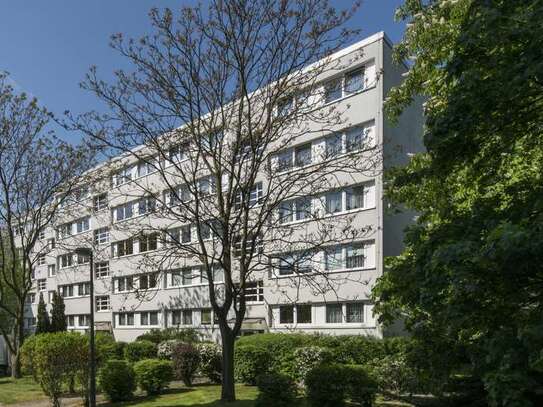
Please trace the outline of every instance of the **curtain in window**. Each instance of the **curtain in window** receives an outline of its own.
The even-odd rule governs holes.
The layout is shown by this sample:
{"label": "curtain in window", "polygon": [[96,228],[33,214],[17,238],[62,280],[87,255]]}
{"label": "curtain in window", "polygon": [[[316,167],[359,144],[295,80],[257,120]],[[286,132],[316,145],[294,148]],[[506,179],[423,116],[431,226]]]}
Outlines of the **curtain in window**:
{"label": "curtain in window", "polygon": [[343,265],[342,247],[329,248],[325,253],[325,264],[326,270],[330,270],[341,269]]}
{"label": "curtain in window", "polygon": [[351,268],[364,267],[364,247],[362,243],[358,243],[347,246],[346,251],[346,262],[347,268]]}
{"label": "curtain in window", "polygon": [[346,202],[347,210],[362,208],[364,207],[364,190],[363,186],[357,186],[346,189]]}
{"label": "curtain in window", "polygon": [[348,303],[346,309],[347,307],[346,318],[347,322],[352,323],[362,323],[363,321],[363,310],[364,308],[362,303]]}
{"label": "curtain in window", "polygon": [[326,138],[325,145],[325,150],[326,158],[328,158],[333,157],[342,153],[342,135],[340,134],[334,134]]}
{"label": "curtain in window", "polygon": [[342,313],[342,305],[340,304],[334,304],[330,305],[326,305],[326,322],[329,323],[341,323],[343,322]]}
{"label": "curtain in window", "polygon": [[339,212],[343,211],[342,210],[342,197],[341,192],[337,191],[339,192],[333,192],[326,194],[326,213],[331,214]]}

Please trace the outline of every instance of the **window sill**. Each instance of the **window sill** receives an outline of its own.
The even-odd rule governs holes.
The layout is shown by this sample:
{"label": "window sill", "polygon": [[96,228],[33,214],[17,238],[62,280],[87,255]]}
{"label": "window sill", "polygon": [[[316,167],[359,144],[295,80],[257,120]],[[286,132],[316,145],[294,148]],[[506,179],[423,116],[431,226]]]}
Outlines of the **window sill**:
{"label": "window sill", "polygon": [[312,221],[316,221],[324,219],[333,218],[339,216],[354,214],[360,212],[368,211],[376,209],[376,206],[369,206],[371,207],[353,209],[351,210],[339,212],[331,214],[326,214],[323,216],[309,218],[287,222],[281,223],[278,225],[283,226],[290,226]]}
{"label": "window sill", "polygon": [[370,266],[366,267],[361,267],[346,269],[328,270],[324,270],[320,272],[302,273],[294,273],[286,275],[274,275],[269,278],[274,279],[299,278],[305,278],[306,276],[313,277],[320,275],[324,275],[340,273],[357,272],[365,271],[370,270],[374,270],[377,268],[374,266]]}

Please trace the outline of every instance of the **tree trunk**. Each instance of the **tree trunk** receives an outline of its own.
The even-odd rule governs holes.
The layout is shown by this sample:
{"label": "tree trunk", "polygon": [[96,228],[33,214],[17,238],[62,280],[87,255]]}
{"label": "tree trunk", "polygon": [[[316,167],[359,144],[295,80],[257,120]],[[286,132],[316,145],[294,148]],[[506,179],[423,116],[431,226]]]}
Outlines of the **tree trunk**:
{"label": "tree trunk", "polygon": [[235,339],[230,329],[229,328],[223,329],[221,326],[222,355],[222,380],[221,401],[231,402],[236,401],[234,379],[234,345]]}
{"label": "tree trunk", "polygon": [[10,355],[11,363],[11,377],[15,379],[23,377],[22,376],[21,371],[20,352],[18,348],[15,353],[11,353]]}

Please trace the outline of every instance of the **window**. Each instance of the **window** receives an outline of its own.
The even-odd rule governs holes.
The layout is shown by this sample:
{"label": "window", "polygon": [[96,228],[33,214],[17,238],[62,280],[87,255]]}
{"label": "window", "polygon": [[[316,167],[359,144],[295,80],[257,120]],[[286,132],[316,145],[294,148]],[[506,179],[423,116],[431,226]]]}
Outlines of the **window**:
{"label": "window", "polygon": [[112,253],[113,257],[120,257],[129,255],[133,254],[133,243],[132,239],[128,239],[123,241],[117,242],[112,245]]}
{"label": "window", "polygon": [[148,311],[146,312],[140,312],[140,325],[145,326],[154,326],[158,325],[158,311]]}
{"label": "window", "polygon": [[312,322],[312,306],[309,304],[305,304],[296,306],[297,322],[299,324],[311,324]]}
{"label": "window", "polygon": [[133,326],[134,324],[134,313],[121,313],[119,314],[118,315],[118,325],[121,326]]}
{"label": "window", "polygon": [[279,322],[282,324],[290,324],[294,323],[294,306],[290,305],[286,305],[288,306],[280,306],[279,309]]}
{"label": "window", "polygon": [[327,249],[325,252],[325,270],[335,270],[343,268],[343,247],[338,246]]}
{"label": "window", "polygon": [[307,219],[311,216],[312,199],[308,197],[305,197],[296,199],[282,202],[279,207],[279,219],[280,223],[285,223]]}
{"label": "window", "polygon": [[105,262],[101,262],[95,263],[95,274],[96,278],[100,279],[101,278],[105,278],[109,276],[109,263],[110,262],[106,261]]}
{"label": "window", "polygon": [[329,136],[325,138],[325,158],[330,158],[334,157],[343,153],[343,135],[340,133],[336,133]]}
{"label": "window", "polygon": [[198,191],[201,195],[205,195],[214,194],[216,191],[216,186],[214,180],[210,177],[204,177],[206,178],[202,178],[197,181]]}
{"label": "window", "polygon": [[66,323],[68,327],[75,327],[75,315],[67,315],[66,318]]}
{"label": "window", "polygon": [[31,304],[35,303],[36,295],[35,293],[28,293],[27,297],[26,298],[26,303]]}
{"label": "window", "polygon": [[283,255],[279,259],[279,275],[290,275],[296,273],[302,274],[304,273],[308,273],[312,271],[312,253],[303,253],[299,252],[297,253],[291,253]]}
{"label": "window", "polygon": [[357,186],[354,186],[346,189],[345,193],[346,195],[346,210],[351,210],[365,207],[364,206],[364,187],[361,185]]}
{"label": "window", "polygon": [[369,135],[369,127],[355,127],[350,129],[346,133],[346,151],[349,152],[356,151],[368,146],[367,136]]}
{"label": "window", "polygon": [[363,68],[357,69],[346,74],[345,76],[344,91],[346,95],[350,94],[355,93],[364,89],[364,70]]}
{"label": "window", "polygon": [[157,165],[157,160],[154,158],[148,158],[147,160],[143,161],[140,162],[137,167],[137,173],[138,177],[142,177],[150,174],[156,171]]}
{"label": "window", "polygon": [[155,211],[156,207],[156,199],[153,197],[144,197],[138,201],[138,215],[141,215],[151,213]]}
{"label": "window", "polygon": [[90,256],[86,255],[77,254],[76,256],[76,260],[78,265],[84,264],[88,264],[90,261]]}
{"label": "window", "polygon": [[343,316],[342,305],[340,304],[327,304],[326,307],[326,323],[342,323],[343,321]]}
{"label": "window", "polygon": [[164,199],[168,204],[170,206],[178,205],[182,202],[188,202],[192,199],[189,187],[184,184],[170,190],[165,191],[164,194],[165,194]]}
{"label": "window", "polygon": [[108,243],[109,241],[109,229],[108,227],[104,227],[96,230],[94,230],[94,243],[97,244],[101,244]]}
{"label": "window", "polygon": [[150,274],[140,275],[138,279],[138,288],[141,289],[147,289],[156,288],[157,286],[157,275],[156,273],[152,273]]}
{"label": "window", "polygon": [[[224,271],[220,265],[213,265],[212,268],[213,277],[213,281],[214,283],[223,282],[224,280]],[[207,272],[202,267],[201,272],[201,282],[205,284],[207,284],[208,280],[207,276]]]}
{"label": "window", "polygon": [[192,310],[175,310],[177,311],[172,311],[172,324],[175,325],[193,325]]}
{"label": "window", "polygon": [[90,294],[90,283],[79,283],[78,286],[78,295],[81,296],[85,296]]}
{"label": "window", "polygon": [[46,263],[46,258],[45,254],[39,254],[37,257],[37,265],[45,265]]}
{"label": "window", "polygon": [[95,300],[96,302],[96,310],[97,312],[104,311],[108,311],[110,308],[110,300],[109,296],[105,295],[107,296],[96,296]]}
{"label": "window", "polygon": [[192,311],[193,310],[183,310],[182,313],[182,325],[191,325],[193,324]]}
{"label": "window", "polygon": [[168,159],[171,163],[178,162],[186,158],[187,158],[186,152],[188,149],[188,145],[180,144],[181,145],[176,145],[171,147],[168,151]]}
{"label": "window", "polygon": [[[262,182],[258,182],[253,186],[249,192],[249,198],[248,207],[252,207],[256,205],[261,204],[263,197],[263,193]],[[243,197],[241,191],[237,196],[235,206],[237,210],[241,209]]]}
{"label": "window", "polygon": [[47,240],[47,248],[50,250],[54,249],[56,245],[55,244],[55,238],[51,238]]}
{"label": "window", "polygon": [[[263,241],[261,236],[257,236],[255,239],[253,236],[247,236],[246,240],[246,244],[247,256],[254,249],[253,254],[261,254],[263,250]],[[233,246],[234,256],[236,257],[240,257],[243,248],[242,239],[239,237],[237,237],[234,242]]]}
{"label": "window", "polygon": [[156,250],[157,248],[157,244],[158,234],[156,233],[152,233],[154,234],[151,234],[139,237],[139,253]]}
{"label": "window", "polygon": [[52,277],[56,276],[56,267],[53,263],[52,265],[48,265],[48,277]]}
{"label": "window", "polygon": [[293,167],[292,154],[293,154],[291,149],[288,150],[283,152],[278,155],[277,159],[277,163],[278,171],[281,172],[286,171],[292,168]]}
{"label": "window", "polygon": [[53,303],[54,296],[56,292],[57,291],[49,291],[48,294],[48,303],[51,304]]}
{"label": "window", "polygon": [[132,276],[128,276],[126,277],[122,277],[117,279],[117,292],[123,292],[132,291],[134,288],[133,282],[133,278]]}
{"label": "window", "polygon": [[133,215],[133,204],[134,203],[130,202],[123,205],[118,206],[113,209],[114,221],[118,222],[127,219],[131,218]]}
{"label": "window", "polygon": [[58,227],[57,232],[57,236],[60,238],[64,238],[72,235],[72,223],[67,223]]}
{"label": "window", "polygon": [[212,310],[210,309],[202,309],[201,312],[201,324],[204,325],[208,325],[212,324]]}
{"label": "window", "polygon": [[298,167],[304,166],[312,163],[312,159],[311,144],[309,143],[304,145],[296,147],[294,151],[294,165]]}
{"label": "window", "polygon": [[353,244],[346,246],[346,269],[361,268],[365,266],[364,245],[361,243],[353,243]]}
{"label": "window", "polygon": [[78,326],[83,327],[88,327],[89,325],[89,315],[79,315],[78,318]]}
{"label": "window", "polygon": [[325,197],[325,211],[327,214],[331,214],[335,213],[342,212],[342,191],[334,191],[326,194]]}
{"label": "window", "polygon": [[294,103],[294,98],[290,97],[287,97],[280,101],[277,106],[277,115],[283,117],[288,115],[292,111]]}
{"label": "window", "polygon": [[[41,230],[38,235],[38,239],[41,240],[45,239],[45,230]],[[16,234],[17,236],[17,233]]]}
{"label": "window", "polygon": [[339,99],[342,97],[341,80],[342,79],[334,79],[325,84],[324,89],[324,97],[325,103],[329,103]]}
{"label": "window", "polygon": [[264,302],[264,294],[263,281],[254,281],[252,282],[246,282],[245,299],[246,303]]}
{"label": "window", "polygon": [[112,186],[119,186],[124,184],[132,180],[132,167],[126,167],[113,174],[112,179]]}
{"label": "window", "polygon": [[104,193],[93,197],[93,208],[95,212],[100,211],[106,209],[107,209],[108,205],[107,200],[107,193]]}
{"label": "window", "polygon": [[90,228],[90,221],[89,217],[85,217],[75,222],[76,227],[76,231],[77,233],[81,233],[89,230]]}
{"label": "window", "polygon": [[346,323],[364,323],[364,304],[359,302],[357,303],[346,303]]}
{"label": "window", "polygon": [[72,285],[62,285],[64,286],[60,286],[59,289],[60,294],[63,298],[67,298],[75,296],[74,295],[74,286]]}
{"label": "window", "polygon": [[43,291],[47,289],[47,283],[46,279],[39,279],[38,282],[38,289],[39,291]]}

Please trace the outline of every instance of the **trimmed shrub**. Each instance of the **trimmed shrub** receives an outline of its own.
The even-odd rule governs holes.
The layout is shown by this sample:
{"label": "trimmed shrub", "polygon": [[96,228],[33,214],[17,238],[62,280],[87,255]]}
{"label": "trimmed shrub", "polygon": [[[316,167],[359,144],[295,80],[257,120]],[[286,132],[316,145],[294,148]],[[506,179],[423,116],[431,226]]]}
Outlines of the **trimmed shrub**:
{"label": "trimmed shrub", "polygon": [[346,376],[344,366],[334,364],[332,365],[324,365],[318,366],[309,372],[306,379],[306,388],[309,405],[313,407],[341,407],[345,405],[346,387]]}
{"label": "trimmed shrub", "polygon": [[254,405],[257,407],[288,407],[298,405],[296,386],[293,380],[289,377],[287,375],[275,373],[269,373],[269,374],[257,376],[257,385],[259,390],[259,394]]}
{"label": "trimmed shrub", "polygon": [[257,377],[262,374],[266,374],[272,370],[271,365],[271,353],[266,349],[256,346],[246,345],[235,348],[235,358],[234,375],[236,381],[255,386]]}
{"label": "trimmed shrub", "polygon": [[221,347],[214,343],[200,343],[196,345],[200,356],[200,366],[199,371],[200,375],[206,377],[213,383],[221,383],[222,377],[222,354]]}
{"label": "trimmed shrub", "polygon": [[378,385],[376,381],[364,366],[358,365],[348,365],[344,367],[347,388],[346,392],[347,396],[350,400],[360,404],[361,407],[373,407],[378,389]]}
{"label": "trimmed shrub", "polygon": [[23,374],[28,375],[32,375],[34,381],[38,382],[37,373],[34,366],[34,355],[37,337],[36,335],[32,335],[26,338],[20,350],[21,354],[21,366]]}
{"label": "trimmed shrub", "polygon": [[98,380],[100,387],[106,394],[111,402],[130,400],[136,387],[134,370],[130,364],[124,360],[108,360],[99,371],[98,376]]}
{"label": "trimmed shrub", "polygon": [[185,342],[175,339],[169,339],[158,344],[157,351],[157,357],[161,359],[171,360],[172,358],[175,347]]}
{"label": "trimmed shrub", "polygon": [[187,387],[191,387],[195,375],[198,370],[200,362],[200,354],[194,345],[182,343],[176,346],[173,356],[173,367],[175,378],[182,380]]}
{"label": "trimmed shrub", "polygon": [[102,332],[97,332],[95,340],[96,342],[96,352],[97,362],[98,366],[102,366],[106,361],[111,360],[118,360],[123,359],[124,355],[123,351],[125,344],[124,342],[116,342],[114,338],[111,334]]}
{"label": "trimmed shrub", "polygon": [[156,358],[157,354],[157,348],[156,344],[150,341],[146,340],[140,340],[142,341],[137,341],[126,344],[124,348],[124,358],[131,362],[136,362],[140,360],[147,359],[151,359]]}
{"label": "trimmed shrub", "polygon": [[168,361],[157,359],[145,359],[134,363],[134,371],[137,385],[149,395],[158,394],[166,387],[167,387],[173,378],[172,364]]}
{"label": "trimmed shrub", "polygon": [[191,343],[198,342],[200,339],[200,334],[195,329],[191,328],[186,328],[182,329],[176,328],[168,328],[164,329],[153,329],[137,337],[136,341],[146,340],[154,343],[157,345],[162,342],[169,340],[178,340],[182,342]]}
{"label": "trimmed shrub", "polygon": [[60,406],[60,398],[64,386],[69,383],[74,383],[77,379],[81,385],[82,395],[86,395],[87,380],[88,350],[88,338],[78,333],[68,332],[41,334],[36,336],[33,352],[33,367],[37,380],[45,394],[49,397],[53,406],[56,407]]}
{"label": "trimmed shrub", "polygon": [[293,363],[292,370],[289,375],[296,380],[304,384],[307,375],[311,370],[318,366],[325,364],[329,364],[333,362],[334,358],[332,353],[329,349],[317,346],[310,346],[306,347],[302,347],[294,350],[293,355]]}
{"label": "trimmed shrub", "polygon": [[408,365],[405,355],[401,354],[395,355],[386,355],[380,359],[374,359],[369,365],[375,378],[379,384],[379,389],[384,392],[390,392],[395,394],[406,393],[415,393],[418,387],[417,382],[417,374],[415,370]]}

